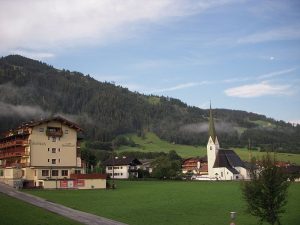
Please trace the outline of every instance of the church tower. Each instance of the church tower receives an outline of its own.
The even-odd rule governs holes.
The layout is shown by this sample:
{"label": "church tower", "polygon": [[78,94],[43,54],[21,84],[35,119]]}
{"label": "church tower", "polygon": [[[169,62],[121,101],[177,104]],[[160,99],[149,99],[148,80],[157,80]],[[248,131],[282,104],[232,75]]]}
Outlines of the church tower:
{"label": "church tower", "polygon": [[220,149],[219,144],[216,134],[213,117],[212,112],[211,106],[210,104],[210,108],[209,125],[209,137],[207,145],[207,151],[208,169],[208,174],[210,178],[215,178],[215,176],[213,170],[213,166],[215,162],[216,158],[216,156],[218,153],[219,147]]}

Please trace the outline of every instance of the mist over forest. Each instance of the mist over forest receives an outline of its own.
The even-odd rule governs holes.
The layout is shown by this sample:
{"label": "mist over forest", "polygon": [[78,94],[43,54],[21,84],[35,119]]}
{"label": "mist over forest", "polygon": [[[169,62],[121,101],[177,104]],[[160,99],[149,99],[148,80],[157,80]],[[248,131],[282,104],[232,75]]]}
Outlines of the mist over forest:
{"label": "mist over forest", "polygon": [[[209,110],[190,106],[177,99],[162,96],[146,95],[130,91],[126,88],[107,82],[100,82],[87,75],[77,72],[72,72],[68,70],[58,70],[44,63],[17,55],[11,55],[0,59],[0,132],[13,128],[28,120],[37,120],[48,117],[58,115],[77,123],[82,127],[85,140],[107,143],[111,141],[119,135],[133,133],[140,135],[149,131],[153,132],[163,139],[173,143],[192,145],[207,145],[208,118]],[[250,138],[253,147],[265,151],[270,150],[274,151],[300,153],[300,127],[282,121],[278,121],[259,114],[236,110],[224,109],[213,109],[217,133],[222,147],[246,147]]]}

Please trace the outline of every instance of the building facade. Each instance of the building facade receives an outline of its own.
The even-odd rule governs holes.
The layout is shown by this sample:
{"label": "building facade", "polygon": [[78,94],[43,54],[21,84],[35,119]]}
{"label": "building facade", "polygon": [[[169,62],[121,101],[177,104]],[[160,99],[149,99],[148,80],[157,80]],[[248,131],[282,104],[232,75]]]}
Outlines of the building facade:
{"label": "building facade", "polygon": [[184,160],[182,166],[182,173],[185,174],[189,174],[197,176],[201,176],[206,175],[208,174],[207,161],[207,157],[192,157],[194,158],[189,158]]}
{"label": "building facade", "polygon": [[134,158],[128,157],[122,156],[124,157],[115,157],[114,159],[110,159],[105,162],[106,168],[106,174],[110,176],[111,178],[120,179],[127,179],[131,177],[134,178],[138,178],[138,171],[142,166],[142,164],[138,159]]}
{"label": "building facade", "polygon": [[44,182],[51,180],[69,179],[71,174],[77,174],[84,173],[84,169],[80,155],[80,147],[77,134],[82,129],[75,124],[61,117],[53,117],[53,118],[32,122],[22,124],[20,127],[6,132],[0,140],[0,179],[8,183],[20,180],[24,181],[24,184],[30,186],[44,186]]}

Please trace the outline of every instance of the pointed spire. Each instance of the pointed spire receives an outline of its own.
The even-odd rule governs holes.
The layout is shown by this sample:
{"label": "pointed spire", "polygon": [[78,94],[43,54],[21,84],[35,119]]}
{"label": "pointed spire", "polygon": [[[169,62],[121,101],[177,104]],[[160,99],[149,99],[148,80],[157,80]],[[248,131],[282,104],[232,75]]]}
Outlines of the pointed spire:
{"label": "pointed spire", "polygon": [[211,102],[210,105],[210,109],[209,124],[209,137],[212,137],[213,142],[215,142],[216,137],[216,133],[214,123],[212,112],[211,106]]}

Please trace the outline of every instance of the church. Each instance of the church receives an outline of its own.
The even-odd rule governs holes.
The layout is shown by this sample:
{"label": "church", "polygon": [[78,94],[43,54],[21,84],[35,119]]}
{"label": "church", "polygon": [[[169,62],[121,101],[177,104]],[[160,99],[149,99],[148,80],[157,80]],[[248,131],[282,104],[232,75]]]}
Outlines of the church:
{"label": "church", "polygon": [[210,180],[231,180],[250,179],[249,172],[247,169],[245,164],[240,158],[233,150],[225,149],[220,148],[220,145],[216,134],[213,116],[211,107],[210,106],[209,125],[209,138],[207,146],[207,154],[208,172],[208,176]]}

